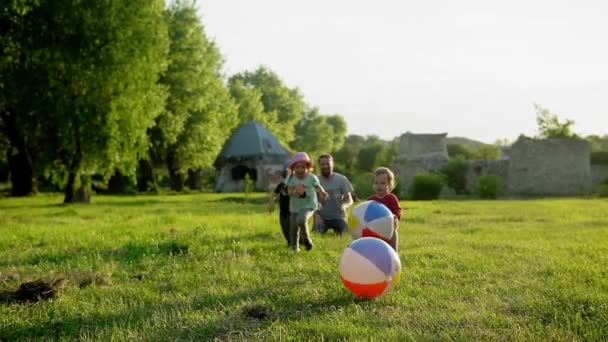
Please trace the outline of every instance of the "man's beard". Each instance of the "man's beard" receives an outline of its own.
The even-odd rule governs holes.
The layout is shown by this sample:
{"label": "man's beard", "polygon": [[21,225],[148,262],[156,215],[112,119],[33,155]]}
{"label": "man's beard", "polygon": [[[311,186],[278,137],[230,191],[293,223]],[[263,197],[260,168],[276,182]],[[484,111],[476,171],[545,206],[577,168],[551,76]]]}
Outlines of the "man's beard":
{"label": "man's beard", "polygon": [[327,177],[329,177],[331,174],[331,170],[327,169],[329,170],[321,170],[321,172],[322,176]]}

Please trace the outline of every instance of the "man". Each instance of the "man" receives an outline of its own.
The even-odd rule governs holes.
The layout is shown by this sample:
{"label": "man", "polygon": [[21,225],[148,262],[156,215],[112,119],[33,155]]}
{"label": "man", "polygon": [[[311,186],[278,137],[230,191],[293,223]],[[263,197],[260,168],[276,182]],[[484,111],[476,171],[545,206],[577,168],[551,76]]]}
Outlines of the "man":
{"label": "man", "polygon": [[314,229],[324,235],[329,229],[333,229],[336,234],[340,235],[348,230],[348,225],[346,219],[346,208],[353,204],[352,194],[353,188],[349,180],[344,175],[334,172],[334,164],[332,155],[326,153],[321,155],[318,160],[321,173],[319,180],[321,185],[328,194],[327,200],[320,202],[321,206],[320,210],[315,215]]}

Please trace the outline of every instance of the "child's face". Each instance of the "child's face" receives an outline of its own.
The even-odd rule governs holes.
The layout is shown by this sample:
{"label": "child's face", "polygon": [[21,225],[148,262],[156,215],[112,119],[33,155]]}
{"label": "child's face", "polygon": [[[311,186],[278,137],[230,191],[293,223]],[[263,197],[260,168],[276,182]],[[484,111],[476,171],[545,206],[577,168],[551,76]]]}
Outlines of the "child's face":
{"label": "child's face", "polygon": [[390,193],[390,183],[388,179],[388,175],[384,174],[381,174],[374,177],[374,182],[373,186],[375,194],[379,196],[383,196],[389,193]]}
{"label": "child's face", "polygon": [[295,176],[300,177],[300,178],[305,176],[308,172],[307,163],[305,162],[297,162],[297,163],[293,165],[293,171]]}

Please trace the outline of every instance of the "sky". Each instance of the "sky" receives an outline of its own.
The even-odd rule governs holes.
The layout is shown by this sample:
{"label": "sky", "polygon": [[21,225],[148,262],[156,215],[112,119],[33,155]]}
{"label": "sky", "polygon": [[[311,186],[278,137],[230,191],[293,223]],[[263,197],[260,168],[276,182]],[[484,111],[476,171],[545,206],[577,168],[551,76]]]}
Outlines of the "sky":
{"label": "sky", "polygon": [[349,134],[377,135],[384,139],[391,139],[408,131],[415,133],[443,133],[492,143],[498,139],[514,140],[521,134],[532,136],[537,132],[535,102],[555,113],[563,120],[575,120],[574,131],[580,134],[608,134],[608,19],[608,0],[518,0],[503,1],[487,0],[366,1],[348,0],[202,0],[198,2],[199,13],[208,36],[216,42],[225,60],[224,73],[230,75],[264,65],[277,73],[288,87],[298,87],[309,105],[319,107],[321,113],[342,115],[347,122]]}

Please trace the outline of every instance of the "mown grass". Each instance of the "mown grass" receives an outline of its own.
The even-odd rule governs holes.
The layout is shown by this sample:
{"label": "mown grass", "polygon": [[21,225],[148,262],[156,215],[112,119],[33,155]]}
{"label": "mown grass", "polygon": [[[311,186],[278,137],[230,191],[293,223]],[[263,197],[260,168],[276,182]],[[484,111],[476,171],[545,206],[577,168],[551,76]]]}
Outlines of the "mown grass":
{"label": "mown grass", "polygon": [[58,298],[33,304],[0,303],[0,340],[201,340],[579,340],[608,341],[608,199],[558,199],[519,201],[463,201],[401,202],[406,209],[401,225],[400,254],[404,271],[399,289],[373,301],[355,299],[340,283],[336,267],[350,237],[313,236],[316,246],[311,252],[291,253],[280,235],[277,213],[267,213],[263,195],[197,194],[129,197],[95,196],[91,205],[62,206],[60,194],[20,199],[0,198],[0,291],[15,290],[21,282],[39,279],[66,278]]}

